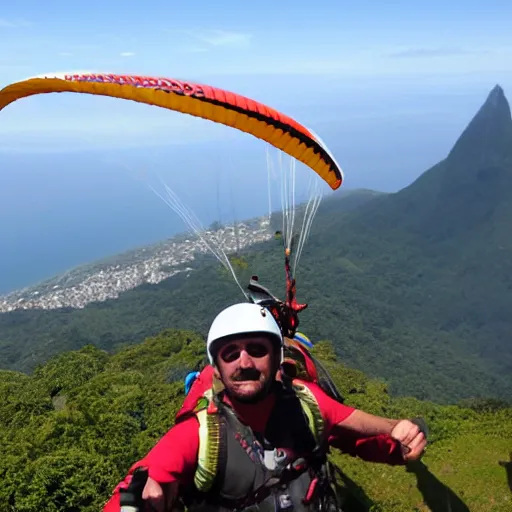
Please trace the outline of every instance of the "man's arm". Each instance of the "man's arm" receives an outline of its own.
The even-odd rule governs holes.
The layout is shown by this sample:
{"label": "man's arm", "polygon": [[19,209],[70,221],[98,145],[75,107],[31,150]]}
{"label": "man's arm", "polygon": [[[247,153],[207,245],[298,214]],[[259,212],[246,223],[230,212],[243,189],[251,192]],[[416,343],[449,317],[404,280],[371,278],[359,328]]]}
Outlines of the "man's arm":
{"label": "man's arm", "polygon": [[343,431],[348,434],[352,434],[357,438],[378,438],[382,441],[382,436],[387,436],[394,441],[399,442],[404,462],[411,460],[416,460],[421,457],[425,449],[427,442],[425,434],[421,431],[419,426],[407,419],[391,419],[372,415],[360,410],[355,410],[347,418],[336,424],[336,428],[341,430],[340,434],[343,435]]}
{"label": "man's arm", "polygon": [[143,491],[143,497],[159,512],[170,510],[176,496],[179,484],[186,484],[192,480],[196,466],[199,443],[198,430],[198,422],[194,416],[176,425],[167,432],[143,459],[132,466],[124,480],[118,484],[111,498],[105,506],[102,512],[120,512],[120,490],[128,488],[135,470],[140,467],[147,467],[149,476]]}
{"label": "man's arm", "polygon": [[315,396],[320,407],[325,423],[329,445],[350,454],[368,461],[379,462],[390,464],[404,464],[409,460],[419,459],[425,448],[426,442],[425,434],[421,433],[419,427],[409,420],[390,419],[373,415],[343,404],[331,398],[318,385],[308,383],[308,387]]}
{"label": "man's arm", "polygon": [[389,419],[370,414],[356,408],[346,419],[338,423],[337,426],[345,430],[348,430],[365,437],[381,435],[382,434],[391,435],[393,430],[400,420]]}

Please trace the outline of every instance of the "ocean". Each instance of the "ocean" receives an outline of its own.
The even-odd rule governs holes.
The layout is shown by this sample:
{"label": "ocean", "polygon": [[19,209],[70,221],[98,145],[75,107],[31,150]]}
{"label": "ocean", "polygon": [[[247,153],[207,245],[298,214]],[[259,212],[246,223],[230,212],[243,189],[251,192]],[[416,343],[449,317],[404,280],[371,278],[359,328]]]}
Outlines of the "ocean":
{"label": "ocean", "polygon": [[[233,152],[228,161],[223,159],[226,153],[205,146],[200,149],[179,146],[162,150],[150,166],[153,149],[124,150],[114,154],[103,152],[43,154],[0,153],[0,294],[34,284],[77,266],[120,253],[141,246],[158,242],[191,228],[149,187],[154,186],[159,194],[165,194],[165,182],[196,215],[205,228],[216,220],[227,223],[237,220],[268,214],[266,156],[261,144],[256,152]],[[299,183],[298,199],[304,197]],[[280,199],[274,194],[274,202]]]}
{"label": "ocean", "polygon": [[[231,139],[197,143],[193,145],[173,144],[113,150],[61,150],[34,153],[29,146],[15,151],[0,145],[0,294],[31,285],[77,266],[162,240],[190,228],[148,186],[155,185],[161,193],[165,189],[157,178],[161,177],[194,212],[205,227],[215,220],[230,222],[267,214],[269,209],[265,144],[235,130],[230,131],[238,134]],[[345,172],[345,188],[368,188],[389,192],[395,191],[409,184],[432,165],[444,158],[485,97],[474,93],[467,95],[438,95],[395,98],[396,109],[377,97],[344,110],[310,105],[295,113],[313,126],[334,153]],[[298,163],[297,201],[306,199],[311,171]],[[279,183],[274,179],[271,207],[276,210],[281,206]]]}

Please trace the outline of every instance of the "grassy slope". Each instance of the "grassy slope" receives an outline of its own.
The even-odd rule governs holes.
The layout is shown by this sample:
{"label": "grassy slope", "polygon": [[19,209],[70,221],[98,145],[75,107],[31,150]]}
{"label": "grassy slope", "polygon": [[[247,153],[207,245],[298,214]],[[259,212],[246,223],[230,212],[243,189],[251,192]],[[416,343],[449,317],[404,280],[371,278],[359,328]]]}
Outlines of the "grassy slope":
{"label": "grassy slope", "polygon": [[[5,455],[0,461],[0,470],[4,483],[0,490],[0,509],[8,511],[35,512],[42,509],[57,512],[68,510],[73,502],[83,512],[98,510],[114,486],[134,460],[141,457],[170,426],[183,398],[182,380],[186,372],[200,364],[204,356],[204,342],[192,333],[167,331],[158,336],[111,356],[91,347],[61,355],[28,377],[14,372],[0,372],[0,437]],[[329,343],[320,343],[314,351],[330,371],[347,403],[373,413],[396,417],[424,416],[431,430],[431,444],[424,459],[425,468],[390,467],[362,462],[347,456],[334,455],[354,493],[381,510],[431,510],[437,512],[450,509],[438,502],[449,496],[455,506],[450,510],[505,511],[512,501],[504,470],[497,462],[508,459],[512,434],[512,408],[483,412],[455,406],[442,406],[409,398],[392,398],[383,384],[337,362]]]}

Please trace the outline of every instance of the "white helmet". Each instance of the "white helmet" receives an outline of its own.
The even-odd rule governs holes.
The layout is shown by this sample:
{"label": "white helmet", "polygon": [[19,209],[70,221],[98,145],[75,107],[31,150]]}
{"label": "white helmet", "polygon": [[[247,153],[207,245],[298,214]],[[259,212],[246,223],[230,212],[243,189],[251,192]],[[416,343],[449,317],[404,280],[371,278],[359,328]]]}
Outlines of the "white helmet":
{"label": "white helmet", "polygon": [[239,334],[260,333],[268,334],[275,338],[281,348],[281,359],[282,361],[283,337],[279,326],[269,310],[262,306],[252,303],[240,303],[230,306],[219,313],[212,323],[207,338],[207,351],[210,364],[214,365],[213,346],[226,337]]}

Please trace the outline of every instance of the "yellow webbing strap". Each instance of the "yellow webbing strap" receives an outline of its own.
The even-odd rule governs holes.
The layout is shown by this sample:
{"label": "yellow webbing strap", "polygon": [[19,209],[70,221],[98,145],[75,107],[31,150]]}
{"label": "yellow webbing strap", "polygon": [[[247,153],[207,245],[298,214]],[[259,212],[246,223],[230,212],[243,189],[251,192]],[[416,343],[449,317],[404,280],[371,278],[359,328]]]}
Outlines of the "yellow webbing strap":
{"label": "yellow webbing strap", "polygon": [[217,472],[220,442],[220,426],[218,413],[208,414],[207,407],[195,413],[199,422],[199,442],[198,463],[194,478],[194,482],[198,490],[205,492],[211,488]]}
{"label": "yellow webbing strap", "polygon": [[294,381],[293,384],[293,388],[307,417],[309,427],[314,437],[315,441],[318,447],[322,442],[324,433],[324,422],[317,400],[311,391],[304,384]]}
{"label": "yellow webbing strap", "polygon": [[[212,413],[208,413],[209,405],[212,395],[210,390],[200,401],[196,410],[196,416],[199,422],[199,442],[198,463],[194,478],[195,485],[200,492],[207,492],[212,486],[217,473],[220,445],[220,423],[218,411]],[[293,381],[293,388],[307,417],[309,427],[314,437],[317,446],[321,445],[324,431],[324,423],[318,403],[312,392],[303,384]]]}

